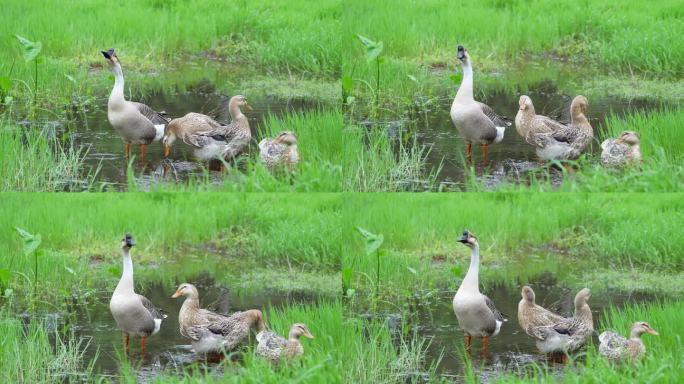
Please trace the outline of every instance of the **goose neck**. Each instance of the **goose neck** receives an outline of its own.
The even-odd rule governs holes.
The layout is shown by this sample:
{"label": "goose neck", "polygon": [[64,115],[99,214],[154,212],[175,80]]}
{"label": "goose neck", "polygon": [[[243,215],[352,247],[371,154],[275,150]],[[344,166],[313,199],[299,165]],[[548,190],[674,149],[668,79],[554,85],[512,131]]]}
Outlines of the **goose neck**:
{"label": "goose neck", "polygon": [[475,244],[472,248],[470,265],[467,273],[464,279],[463,284],[469,286],[479,287],[479,245]]}
{"label": "goose neck", "polygon": [[115,83],[109,98],[109,104],[112,105],[121,104],[125,101],[124,96],[124,78],[120,64],[117,63],[112,69],[115,79]]}
{"label": "goose neck", "polygon": [[470,62],[471,61],[467,60],[462,63],[463,72],[463,76],[462,81],[456,96],[457,99],[466,101],[473,100],[473,76],[472,67]]}
{"label": "goose neck", "polygon": [[115,290],[118,291],[128,292],[130,293],[134,291],[133,272],[133,267],[132,260],[130,254],[130,250],[122,250],[123,258],[123,269],[122,276]]}

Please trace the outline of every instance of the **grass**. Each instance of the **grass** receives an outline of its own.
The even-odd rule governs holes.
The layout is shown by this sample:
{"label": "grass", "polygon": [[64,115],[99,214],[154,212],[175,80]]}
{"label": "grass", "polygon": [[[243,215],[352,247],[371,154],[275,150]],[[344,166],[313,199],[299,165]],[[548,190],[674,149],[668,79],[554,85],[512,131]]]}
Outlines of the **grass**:
{"label": "grass", "polygon": [[558,273],[559,279],[572,286],[585,284],[589,274],[605,284],[601,277],[601,269],[620,271],[626,276],[653,273],[675,276],[684,263],[683,245],[677,233],[684,219],[684,209],[677,194],[644,195],[638,194],[563,194],[497,193],[492,195],[474,194],[409,196],[405,195],[366,195],[347,200],[344,220],[351,247],[342,260],[343,267],[353,266],[352,288],[369,298],[374,289],[369,276],[375,276],[376,259],[365,256],[364,241],[353,229],[358,226],[384,236],[385,253],[381,260],[381,295],[390,300],[411,295],[421,290],[454,288],[453,282],[464,274],[468,266],[469,251],[454,240],[466,227],[478,235],[483,251],[483,272],[490,280],[518,282],[548,270]]}
{"label": "grass", "polygon": [[86,151],[82,148],[75,146],[73,142],[59,139],[54,136],[55,132],[48,128],[41,130],[36,128],[4,125],[0,125],[0,191],[61,191],[86,187],[92,182],[93,176],[83,170]]}

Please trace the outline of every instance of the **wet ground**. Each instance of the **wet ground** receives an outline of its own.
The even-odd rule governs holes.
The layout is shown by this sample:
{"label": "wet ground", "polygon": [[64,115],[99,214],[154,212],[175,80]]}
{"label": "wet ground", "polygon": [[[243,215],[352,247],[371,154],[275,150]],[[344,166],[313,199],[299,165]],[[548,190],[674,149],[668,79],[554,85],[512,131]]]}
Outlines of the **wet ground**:
{"label": "wet ground", "polygon": [[[101,107],[89,113],[83,118],[76,121],[72,128],[76,143],[88,149],[86,164],[90,169],[99,169],[97,181],[106,184],[110,184],[116,189],[123,189],[127,182],[127,163],[124,157],[124,144],[107,120],[106,100],[100,100]],[[131,155],[137,157],[134,166],[137,183],[143,187],[160,181],[171,182],[185,181],[192,176],[203,175],[209,164],[194,161],[191,148],[178,140],[174,145],[169,159],[164,159],[161,142],[154,142],[148,146],[144,163],[139,161],[140,155],[139,146],[131,146]],[[230,122],[227,105],[230,96],[224,96],[213,93],[190,93],[176,94],[152,93],[143,100],[137,100],[145,103],[157,111],[164,111],[172,117],[180,117],[189,112],[205,113],[221,122]],[[270,115],[281,118],[285,113],[310,110],[319,107],[318,103],[298,100],[284,100],[267,97],[247,97],[253,111],[243,111],[249,120],[253,138],[250,151],[258,151],[256,144],[261,140],[264,121]],[[220,172],[209,171],[210,180],[220,181],[224,177]]]}
{"label": "wet ground", "polygon": [[[534,341],[521,330],[517,318],[517,306],[521,298],[519,289],[509,289],[500,285],[488,285],[483,291],[507,317],[508,321],[503,324],[500,334],[489,339],[487,355],[483,355],[481,339],[473,338],[471,355],[472,371],[479,377],[481,382],[494,382],[501,373],[522,373],[537,366],[546,366],[561,375],[564,367],[559,358],[546,356],[537,351]],[[459,329],[457,320],[453,312],[452,302],[455,290],[440,292],[437,297],[418,305],[413,311],[417,314],[408,321],[411,329],[430,341],[424,366],[429,366],[438,360],[437,373],[459,382],[468,369],[461,354],[465,349],[465,338],[463,332]],[[576,291],[557,285],[555,277],[550,274],[545,274],[527,283],[535,290],[537,304],[566,316],[571,316],[574,310],[573,301]],[[598,346],[599,323],[604,310],[611,305],[619,307],[644,301],[647,297],[637,294],[631,294],[619,292],[601,293],[594,292],[589,301],[596,331],[593,337],[594,344]],[[388,325],[398,331],[401,322],[398,315],[389,315]],[[581,359],[581,351],[575,355]]]}
{"label": "wet ground", "polygon": [[[138,382],[152,381],[157,374],[163,371],[167,374],[183,374],[183,368],[196,363],[212,372],[220,373],[221,365],[202,360],[194,353],[188,340],[182,337],[179,332],[178,314],[184,298],[173,299],[169,297],[175,292],[176,286],[155,285],[147,288],[142,294],[149,298],[156,306],[164,310],[168,317],[163,322],[159,332],[146,340],[144,357],[140,352],[140,339],[131,337],[128,363],[138,375]],[[117,376],[122,364],[124,345],[123,335],[117,328],[108,308],[109,293],[103,293],[99,304],[82,308],[77,314],[75,322],[72,327],[76,335],[91,340],[85,352],[84,361],[89,362],[94,359],[94,370],[104,376]],[[310,296],[262,293],[245,295],[233,295],[228,289],[216,286],[210,282],[206,284],[195,282],[200,294],[202,307],[209,308],[220,313],[232,313],[240,310],[275,308],[288,304],[307,303],[315,302],[318,298]],[[253,333],[250,342],[255,342]]]}

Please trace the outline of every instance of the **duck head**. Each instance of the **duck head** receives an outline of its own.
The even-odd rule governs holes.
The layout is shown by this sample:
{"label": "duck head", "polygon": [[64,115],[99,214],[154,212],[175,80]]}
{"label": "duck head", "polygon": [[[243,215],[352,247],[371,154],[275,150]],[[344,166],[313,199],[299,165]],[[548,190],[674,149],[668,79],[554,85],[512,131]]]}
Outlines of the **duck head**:
{"label": "duck head", "polygon": [[588,288],[584,288],[578,292],[575,297],[574,302],[575,308],[579,308],[587,304],[587,301],[590,299],[591,295],[591,290]]}
{"label": "duck head", "polygon": [[229,102],[229,109],[233,110],[233,108],[246,108],[246,109],[251,111],[252,109],[244,95],[238,95],[231,97],[231,98]]}
{"label": "duck head", "polygon": [[647,322],[641,321],[637,321],[639,322],[634,323],[631,330],[631,336],[634,337],[640,337],[643,333],[648,333],[652,335],[659,335],[659,333],[652,328]]}
{"label": "duck head", "polygon": [[530,303],[535,303],[535,294],[532,288],[528,286],[523,286],[521,291],[521,295],[522,299]]}
{"label": "duck head", "polygon": [[586,97],[581,95],[577,95],[573,100],[571,104],[571,114],[574,116],[580,115],[580,114],[584,115],[586,112],[588,105],[588,101]]}
{"label": "duck head", "polygon": [[278,135],[274,141],[274,142],[278,143],[282,143],[288,145],[296,145],[297,143],[297,138],[295,134],[293,132],[289,131],[283,131]]}
{"label": "duck head", "polygon": [[294,338],[298,339],[300,336],[304,336],[310,339],[314,339],[314,337],[310,332],[305,324],[301,323],[294,323],[290,329],[289,333],[289,337],[290,339]]}
{"label": "duck head", "polygon": [[534,109],[532,101],[530,97],[526,95],[522,95],[519,100],[519,110],[521,111],[525,111],[530,110],[534,113]]}
{"label": "duck head", "polygon": [[175,292],[171,297],[172,298],[177,298],[181,296],[196,298],[198,296],[198,292],[195,286],[191,284],[187,283],[184,283],[179,285],[179,286]]}
{"label": "duck head", "polygon": [[636,145],[640,144],[640,137],[638,133],[639,132],[631,131],[623,131],[616,141],[616,143],[620,143],[618,144],[625,143],[631,145]]}

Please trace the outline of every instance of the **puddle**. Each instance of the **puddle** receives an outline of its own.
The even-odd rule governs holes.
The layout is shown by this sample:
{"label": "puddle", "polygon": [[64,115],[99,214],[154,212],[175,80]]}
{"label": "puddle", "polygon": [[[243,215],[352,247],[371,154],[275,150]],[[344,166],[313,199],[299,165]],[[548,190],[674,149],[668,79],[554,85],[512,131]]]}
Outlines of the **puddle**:
{"label": "puddle", "polygon": [[[188,340],[182,337],[179,332],[178,313],[183,302],[181,298],[175,299],[169,298],[177,286],[153,285],[141,292],[158,307],[164,310],[168,317],[164,321],[159,332],[145,341],[145,356],[140,356],[140,338],[134,338],[130,340],[129,364],[136,373],[139,382],[153,381],[160,372],[183,374],[183,368],[197,362],[202,369],[206,368],[219,374],[221,365],[210,363],[205,366],[204,360],[198,360]],[[91,340],[84,356],[84,362],[88,363],[95,358],[93,371],[107,377],[118,376],[121,366],[119,355],[123,350],[124,346],[122,333],[117,327],[110,313],[108,303],[111,292],[102,292],[100,303],[83,309],[77,313],[72,328],[77,336]],[[203,308],[210,308],[220,313],[232,312],[250,309],[265,309],[270,306],[275,308],[290,304],[311,303],[317,301],[317,297],[298,294],[288,295],[280,293],[274,294],[263,294],[235,295],[225,288],[217,287],[212,283],[199,283],[195,281],[201,296],[201,304]]]}
{"label": "puddle", "polygon": [[[565,365],[537,352],[534,340],[521,331],[517,318],[517,305],[521,298],[519,289],[510,290],[501,285],[488,285],[484,293],[492,299],[500,311],[509,319],[502,327],[500,334],[490,339],[488,345],[488,353],[486,357],[481,356],[481,339],[473,338],[471,357],[473,373],[483,382],[494,382],[498,376],[505,372],[509,374],[522,373],[536,365],[547,368],[561,375]],[[418,314],[413,319],[412,329],[416,330],[418,335],[430,341],[424,366],[429,366],[440,358],[436,373],[459,381],[468,369],[460,356],[460,351],[465,348],[465,336],[458,328],[458,322],[453,312],[452,301],[456,288],[452,291],[444,291],[424,305],[419,305],[412,310]],[[528,283],[535,291],[537,303],[566,316],[570,316],[574,310],[573,301],[576,291],[556,285],[553,275],[545,274]],[[637,294],[618,293],[592,294],[589,304],[593,314],[594,326],[597,328],[603,313],[610,305],[621,307],[647,300],[648,296]],[[390,314],[387,324],[398,323]],[[593,335],[594,344],[598,346],[598,332]],[[398,330],[398,324],[393,327]]]}
{"label": "puddle", "polygon": [[[87,114],[84,119],[77,120],[70,129],[77,144],[89,149],[86,159],[86,167],[93,169],[100,168],[96,181],[111,184],[118,189],[123,189],[127,183],[127,164],[124,157],[124,144],[107,120],[106,100],[99,100],[100,108]],[[164,160],[161,142],[152,143],[147,150],[144,164],[139,161],[139,146],[132,146],[131,154],[137,157],[134,166],[137,183],[144,189],[148,185],[161,181],[172,182],[180,182],[188,180],[191,176],[203,177],[207,164],[194,161],[191,148],[178,140],[169,158]],[[189,112],[203,113],[218,119],[221,123],[231,121],[227,109],[228,97],[213,94],[199,93],[167,94],[159,92],[151,94],[145,98],[144,102],[156,110],[163,110],[172,117],[180,117]],[[258,152],[257,143],[261,138],[260,131],[269,115],[280,117],[287,113],[312,110],[319,107],[319,103],[311,101],[248,97],[253,111],[244,111],[249,120],[253,138],[250,147],[252,155]],[[219,183],[224,177],[221,172],[209,171],[209,179]]]}

